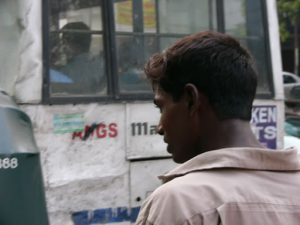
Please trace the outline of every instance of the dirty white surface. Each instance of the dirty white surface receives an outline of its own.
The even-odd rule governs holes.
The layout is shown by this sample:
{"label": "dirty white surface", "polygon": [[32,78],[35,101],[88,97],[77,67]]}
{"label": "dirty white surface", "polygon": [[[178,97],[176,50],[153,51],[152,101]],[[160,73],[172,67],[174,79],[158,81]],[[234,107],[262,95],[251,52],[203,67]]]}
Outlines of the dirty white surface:
{"label": "dirty white surface", "polygon": [[[125,160],[125,105],[112,105],[108,106],[104,105],[91,104],[87,105],[47,106],[23,106],[22,108],[32,119],[36,140],[41,152],[41,161],[43,172],[46,191],[47,204],[51,225],[72,224],[71,213],[86,210],[92,210],[104,208],[125,207],[129,207],[129,162]],[[109,131],[105,137],[98,138],[96,132],[86,140],[82,140],[78,138],[72,140],[72,133],[55,134],[53,121],[54,115],[67,115],[72,113],[83,114],[84,124],[99,123],[103,123],[107,124],[116,123],[117,136],[113,137],[109,137]]]}
{"label": "dirty white surface", "polygon": [[130,187],[132,195],[131,196],[131,207],[139,206],[156,188],[162,184],[161,180],[157,179],[159,175],[162,175],[179,165],[174,163],[172,159],[161,159],[159,160],[137,161],[130,164],[131,177],[130,182]]}
{"label": "dirty white surface", "polygon": [[18,20],[18,15],[19,9],[17,0],[2,0],[0,3],[0,28],[1,32],[0,45],[0,88],[4,90],[11,95],[14,94],[14,82],[18,73],[19,58],[18,55],[19,48],[18,44],[20,39],[19,26],[17,22]]}
{"label": "dirty white surface", "polygon": [[18,21],[20,26],[20,30],[19,53],[18,51],[19,58],[18,71],[15,83],[15,96],[19,103],[37,103],[41,101],[42,83],[42,24],[41,1],[31,0],[18,0],[19,8],[20,8]]}
{"label": "dirty white surface", "polygon": [[0,45],[0,87],[8,93],[16,98],[19,103],[38,103],[41,101],[42,79],[42,50],[41,1],[31,0],[0,0],[0,28],[1,32]]}
{"label": "dirty white surface", "polygon": [[153,131],[156,131],[156,127],[159,121],[160,116],[159,109],[155,108],[153,104],[146,103],[132,104],[127,104],[126,107],[126,144],[127,158],[130,159],[148,158],[155,157],[160,157],[171,156],[166,150],[166,145],[163,140],[159,135],[153,133]]}

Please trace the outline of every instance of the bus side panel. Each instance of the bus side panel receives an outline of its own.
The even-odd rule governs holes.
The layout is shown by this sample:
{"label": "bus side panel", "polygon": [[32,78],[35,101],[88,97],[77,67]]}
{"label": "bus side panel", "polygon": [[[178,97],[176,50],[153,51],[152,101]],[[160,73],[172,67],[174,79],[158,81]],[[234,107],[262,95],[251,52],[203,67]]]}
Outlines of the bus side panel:
{"label": "bus side panel", "polygon": [[105,221],[108,223],[113,222],[120,222],[120,224],[130,224],[129,193],[129,163],[125,158],[125,108],[124,104],[108,105],[88,104],[90,105],[38,106],[23,106],[23,109],[29,114],[32,119],[36,138],[38,146],[41,152],[41,162],[43,170],[50,223],[53,225],[66,224],[95,224]]}
{"label": "bus side panel", "polygon": [[18,17],[20,33],[20,37],[18,42],[19,52],[18,73],[12,76],[16,76],[14,92],[18,103],[40,103],[42,98],[42,83],[43,79],[42,62],[42,14],[42,1],[30,0],[26,0],[22,1],[18,1],[19,7],[19,13]]}

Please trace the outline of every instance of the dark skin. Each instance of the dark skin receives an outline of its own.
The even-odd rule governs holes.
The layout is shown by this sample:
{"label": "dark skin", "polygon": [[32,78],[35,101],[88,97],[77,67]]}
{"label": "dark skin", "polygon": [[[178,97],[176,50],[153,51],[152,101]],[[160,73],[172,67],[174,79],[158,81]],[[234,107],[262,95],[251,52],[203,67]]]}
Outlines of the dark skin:
{"label": "dark skin", "polygon": [[171,95],[163,90],[157,85],[153,85],[154,95],[154,102],[161,111],[161,116],[158,128],[158,133],[164,136],[164,140],[168,145],[168,152],[172,154],[174,161],[178,163],[182,163],[200,154],[208,151],[222,148],[245,147],[263,148],[252,132],[249,122],[238,119],[219,120],[205,95],[200,92],[193,84],[186,84],[184,90],[182,97],[178,101],[174,101]]}

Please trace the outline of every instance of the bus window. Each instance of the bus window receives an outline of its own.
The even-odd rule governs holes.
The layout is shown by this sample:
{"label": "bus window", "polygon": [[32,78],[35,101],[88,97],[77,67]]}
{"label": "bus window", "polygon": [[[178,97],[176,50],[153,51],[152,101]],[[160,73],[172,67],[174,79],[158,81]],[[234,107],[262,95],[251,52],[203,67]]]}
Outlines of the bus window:
{"label": "bus window", "polygon": [[191,0],[188,4],[181,0],[168,1],[164,0],[157,1],[153,0],[146,0],[138,1],[127,0],[123,1],[115,1],[114,6],[115,28],[116,36],[117,56],[119,87],[121,94],[134,93],[146,93],[151,91],[150,86],[145,78],[142,70],[146,59],[154,53],[162,50],[178,39],[189,34],[205,30],[216,30],[216,24],[215,1],[208,0],[206,1]]}
{"label": "bus window", "polygon": [[273,93],[272,80],[272,71],[271,67],[265,10],[266,6],[264,1],[260,0],[190,0],[187,5],[185,1],[179,0],[84,0],[56,1],[48,0],[49,9],[47,9],[49,24],[49,36],[47,44],[49,57],[45,59],[48,72],[44,91],[45,101],[53,102],[60,101],[64,102],[93,101],[100,99],[106,100],[127,99],[135,100],[149,99],[152,93],[151,88],[144,75],[143,70],[145,61],[153,54],[161,51],[183,36],[206,30],[213,30],[227,33],[239,39],[251,52],[255,59],[259,76],[257,98],[271,98]]}
{"label": "bus window", "polygon": [[258,77],[258,87],[257,94],[267,96],[267,95],[271,96],[271,83],[269,77],[271,77],[270,65],[268,59],[268,47],[267,49],[268,40],[266,32],[263,12],[264,6],[261,0],[224,0],[224,27],[225,32],[239,39],[250,51],[255,59],[256,64],[259,76]]}
{"label": "bus window", "polygon": [[50,95],[53,97],[70,96],[107,95],[107,85],[105,69],[105,62],[103,42],[102,16],[101,14],[102,10],[100,1],[74,1],[63,1],[60,3],[56,1],[50,1],[50,34],[49,38],[50,46],[49,72],[50,88]]}

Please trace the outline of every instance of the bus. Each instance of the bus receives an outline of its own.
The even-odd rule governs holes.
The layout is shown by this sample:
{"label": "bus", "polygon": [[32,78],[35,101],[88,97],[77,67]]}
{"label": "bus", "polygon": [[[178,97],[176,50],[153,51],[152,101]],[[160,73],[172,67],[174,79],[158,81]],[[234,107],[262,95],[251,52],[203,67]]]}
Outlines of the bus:
{"label": "bus", "polygon": [[189,34],[201,31],[210,30],[226,33],[235,37],[250,50],[255,59],[259,77],[258,87],[254,105],[251,123],[254,132],[261,143],[270,148],[282,148],[284,131],[284,102],[278,20],[275,0],[113,0],[1,0],[0,5],[0,87],[13,97],[21,109],[27,113],[32,121],[35,137],[40,153],[49,220],[51,225],[70,225],[109,224],[126,225],[133,224],[143,201],[161,183],[156,177],[176,166],[166,151],[162,138],[155,132],[159,117],[159,112],[153,105],[151,88],[143,74],[143,65],[150,55],[161,51],[178,39]]}

